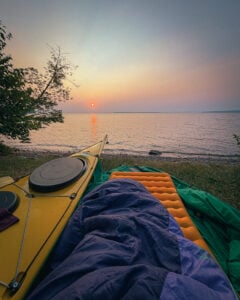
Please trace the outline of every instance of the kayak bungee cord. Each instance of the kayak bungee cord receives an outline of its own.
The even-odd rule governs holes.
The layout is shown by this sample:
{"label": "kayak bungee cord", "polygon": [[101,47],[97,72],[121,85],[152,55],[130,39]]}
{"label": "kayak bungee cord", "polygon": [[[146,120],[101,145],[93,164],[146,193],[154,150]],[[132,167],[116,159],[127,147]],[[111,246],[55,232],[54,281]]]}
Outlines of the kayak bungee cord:
{"label": "kayak bungee cord", "polygon": [[21,187],[16,184],[14,184],[15,186],[25,192],[28,198],[29,198],[27,212],[25,220],[25,222],[22,236],[21,243],[19,253],[17,263],[15,274],[13,279],[8,286],[11,292],[15,292],[19,287],[21,283],[17,278],[19,274],[20,263],[21,263],[24,245],[26,237],[27,228],[29,220],[30,212],[33,198],[32,194],[31,194]]}
{"label": "kayak bungee cord", "polygon": [[5,286],[3,287],[9,288],[9,285],[2,281],[0,281],[0,285]]}
{"label": "kayak bungee cord", "polygon": [[32,201],[33,198],[31,194],[29,194],[26,190],[14,183],[12,184],[16,186],[16,187],[20,189],[26,193],[29,199],[27,212],[24,227],[21,242],[19,253],[17,261],[17,264],[14,277],[12,281],[8,284],[2,281],[0,281],[0,284],[6,287],[10,290],[13,291],[16,289],[18,289],[19,283],[17,280],[18,272],[19,274],[19,269],[22,257],[23,248],[26,235],[27,227]]}

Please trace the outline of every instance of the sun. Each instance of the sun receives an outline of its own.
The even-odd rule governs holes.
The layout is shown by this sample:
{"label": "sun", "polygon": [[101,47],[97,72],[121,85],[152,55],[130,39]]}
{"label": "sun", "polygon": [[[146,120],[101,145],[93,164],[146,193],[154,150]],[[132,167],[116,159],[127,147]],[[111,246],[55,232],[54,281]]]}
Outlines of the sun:
{"label": "sun", "polygon": [[88,105],[88,110],[94,112],[96,109],[96,100],[95,102],[92,98],[92,100],[88,102],[87,107]]}

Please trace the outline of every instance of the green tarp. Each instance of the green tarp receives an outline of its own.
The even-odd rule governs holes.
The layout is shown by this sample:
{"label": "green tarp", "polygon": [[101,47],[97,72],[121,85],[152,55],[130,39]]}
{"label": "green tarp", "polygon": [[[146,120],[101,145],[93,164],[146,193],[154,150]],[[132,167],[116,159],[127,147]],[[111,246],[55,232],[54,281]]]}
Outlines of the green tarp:
{"label": "green tarp", "polygon": [[[206,192],[189,186],[189,185],[173,176],[171,176],[179,194],[189,213],[193,221],[214,254],[218,262],[230,280],[235,289],[239,293],[240,291],[240,211],[231,206],[212,195]],[[91,183],[88,188],[87,192],[96,186],[108,180],[112,172],[120,171],[164,172],[163,171],[153,168],[141,166],[120,166],[107,172],[103,171],[99,162],[96,169]]]}

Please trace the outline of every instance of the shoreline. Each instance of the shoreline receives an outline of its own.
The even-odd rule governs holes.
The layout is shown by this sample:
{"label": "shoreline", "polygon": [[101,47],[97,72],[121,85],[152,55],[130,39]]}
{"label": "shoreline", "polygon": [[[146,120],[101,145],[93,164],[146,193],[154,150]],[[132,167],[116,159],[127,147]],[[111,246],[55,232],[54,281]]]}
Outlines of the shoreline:
{"label": "shoreline", "polygon": [[[229,156],[219,155],[201,155],[193,154],[182,156],[180,155],[176,156],[172,155],[165,156],[161,154],[156,155],[152,155],[148,154],[144,155],[127,153],[104,153],[104,149],[100,157],[104,160],[109,160],[118,158],[122,160],[126,159],[127,160],[131,159],[135,161],[158,162],[174,162],[179,163],[179,162],[202,163],[231,164],[240,164],[240,155],[234,155]],[[12,153],[15,155],[30,158],[37,158],[43,156],[53,156],[60,157],[69,156],[76,152],[70,151],[61,151],[35,150],[17,149]]]}
{"label": "shoreline", "polygon": [[207,163],[212,163],[223,164],[232,163],[230,164],[239,163],[240,165],[240,156],[234,157],[228,157],[210,156],[200,157],[196,156],[188,157],[163,156],[159,155],[148,155],[142,156],[144,155],[123,154],[104,154],[104,153],[100,156],[104,159],[108,159],[109,160],[118,157],[130,159],[129,158],[136,160],[142,161],[144,160],[154,162],[176,162]]}

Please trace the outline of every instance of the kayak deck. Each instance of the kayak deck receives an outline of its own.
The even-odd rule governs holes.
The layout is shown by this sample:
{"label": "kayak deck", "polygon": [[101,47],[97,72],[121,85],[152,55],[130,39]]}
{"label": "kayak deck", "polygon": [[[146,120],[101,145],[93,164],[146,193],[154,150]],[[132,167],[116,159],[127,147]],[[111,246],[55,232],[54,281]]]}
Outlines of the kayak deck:
{"label": "kayak deck", "polygon": [[[107,138],[106,136],[102,141],[71,156],[72,158],[84,160],[87,166],[83,173],[71,183],[65,187],[51,192],[40,192],[32,190],[29,183],[29,176],[24,177],[12,183],[11,180],[2,179],[0,191],[9,191],[16,194],[19,200],[19,205],[13,213],[13,215],[20,220],[15,224],[0,233],[0,242],[1,246],[0,253],[0,299],[19,299],[23,298],[45,261],[71,215],[75,209],[91,178]],[[16,291],[12,286],[16,285]]]}

